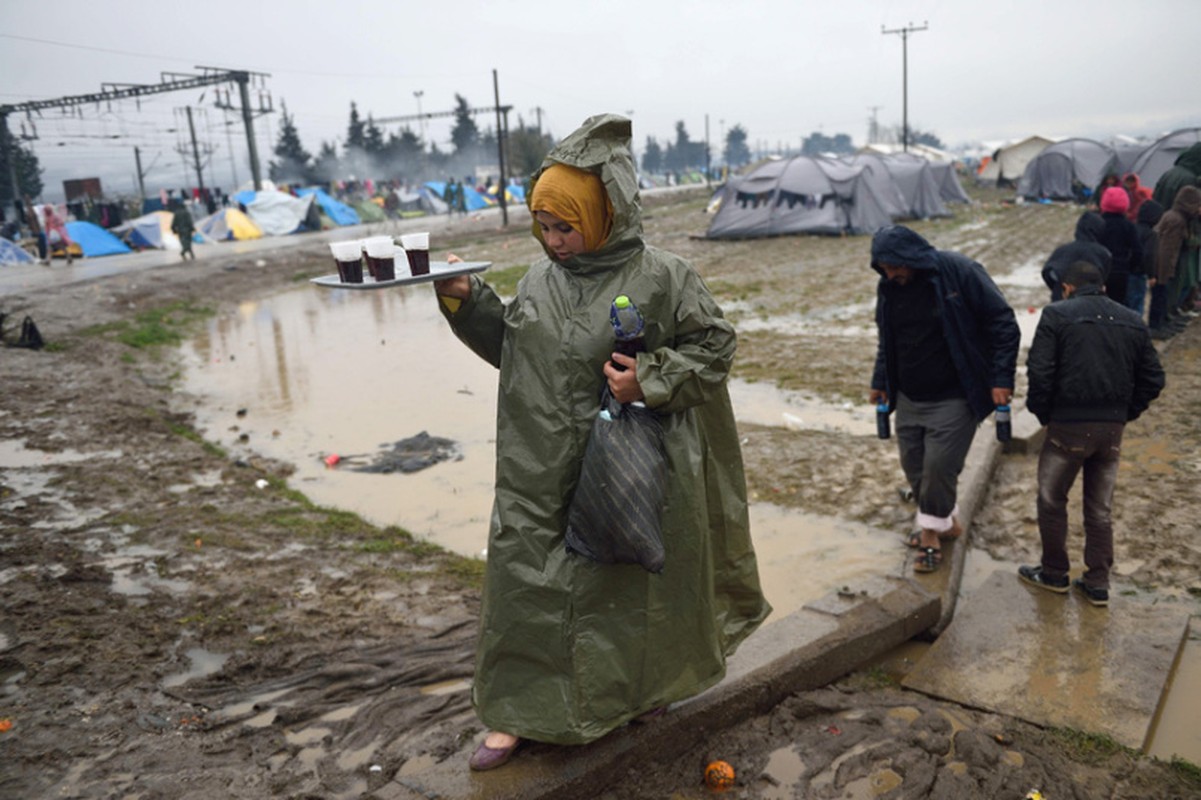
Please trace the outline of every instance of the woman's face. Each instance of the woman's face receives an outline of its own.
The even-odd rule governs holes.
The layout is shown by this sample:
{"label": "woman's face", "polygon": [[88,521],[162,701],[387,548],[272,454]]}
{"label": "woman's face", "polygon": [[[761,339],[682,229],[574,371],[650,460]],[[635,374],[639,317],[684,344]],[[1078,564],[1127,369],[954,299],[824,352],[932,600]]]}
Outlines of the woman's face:
{"label": "woman's face", "polygon": [[539,226],[543,240],[558,261],[562,261],[585,252],[583,234],[573,228],[561,219],[545,211],[535,211],[534,216],[536,221]]}

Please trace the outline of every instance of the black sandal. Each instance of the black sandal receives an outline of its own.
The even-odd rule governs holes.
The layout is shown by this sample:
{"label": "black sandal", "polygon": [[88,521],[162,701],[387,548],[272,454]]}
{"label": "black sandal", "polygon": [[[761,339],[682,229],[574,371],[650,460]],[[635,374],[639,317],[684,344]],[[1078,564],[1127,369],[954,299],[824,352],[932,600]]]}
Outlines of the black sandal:
{"label": "black sandal", "polygon": [[941,548],[929,547],[923,547],[921,551],[914,563],[914,571],[917,573],[934,573],[942,563],[942,555]]}

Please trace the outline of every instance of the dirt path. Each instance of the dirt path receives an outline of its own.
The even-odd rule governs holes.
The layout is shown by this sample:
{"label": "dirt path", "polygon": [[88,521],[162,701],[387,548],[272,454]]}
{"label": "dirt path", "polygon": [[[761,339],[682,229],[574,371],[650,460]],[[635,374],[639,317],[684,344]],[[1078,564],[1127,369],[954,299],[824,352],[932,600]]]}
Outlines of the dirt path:
{"label": "dirt path", "polygon": [[[227,454],[195,434],[191,399],[179,393],[173,342],[212,315],[327,271],[325,245],[303,243],[247,257],[225,256],[0,300],[0,311],[33,317],[50,345],[45,351],[0,350],[0,487],[0,716],[13,724],[0,738],[0,782],[13,797],[360,797],[423,759],[446,757],[479,729],[467,700],[481,569],[479,563],[438,552],[394,528],[376,528],[347,513],[314,506],[287,485],[290,465]],[[1073,742],[1006,719],[948,706],[857,677],[829,690],[802,696],[712,743],[708,751],[738,754],[743,775],[758,776],[786,748],[800,753],[814,797],[839,796],[891,757],[895,773],[932,778],[905,782],[905,797],[999,797],[1042,776],[1077,776],[1104,790],[1075,797],[1186,796],[1191,774],[1118,751],[1099,759]],[[692,259],[742,330],[737,375],[836,401],[861,403],[872,351],[871,308],[875,284],[866,264],[867,239],[798,238],[716,243],[689,238],[704,229],[703,197],[678,195],[648,204],[648,240]],[[1195,607],[1201,561],[1193,521],[1201,453],[1196,400],[1201,330],[1190,330],[1166,347],[1170,392],[1130,430],[1119,492],[1119,566],[1123,579]],[[875,439],[747,425],[743,432],[751,491],[761,498],[900,531],[912,511],[894,496],[899,474],[894,451]],[[982,258],[997,278],[1018,276],[1006,293],[1017,308],[1042,304],[1046,290],[1022,284],[1023,271],[1071,235],[1074,209],[1005,207],[991,201],[948,220],[916,225],[937,244]],[[989,508],[976,523],[975,539],[1000,559],[1030,558],[1036,541],[1030,459],[1005,461]],[[537,254],[524,227],[468,220],[447,234],[454,250],[519,272]],[[679,764],[654,766],[620,797],[697,796],[696,755]],[[975,787],[957,794],[946,788],[952,737]],[[751,776],[739,797],[789,797],[787,787]],[[1010,782],[997,783],[1012,750],[1024,761]]]}

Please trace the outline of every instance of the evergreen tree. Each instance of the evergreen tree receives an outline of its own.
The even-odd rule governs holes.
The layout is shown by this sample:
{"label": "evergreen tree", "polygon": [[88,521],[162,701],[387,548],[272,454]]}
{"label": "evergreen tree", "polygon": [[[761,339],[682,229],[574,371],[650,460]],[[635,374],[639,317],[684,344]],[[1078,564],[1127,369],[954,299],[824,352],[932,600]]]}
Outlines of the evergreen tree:
{"label": "evergreen tree", "polygon": [[519,117],[517,129],[510,132],[508,139],[508,156],[510,161],[509,168],[510,174],[518,176],[528,176],[537,170],[553,145],[553,139],[547,134],[540,134],[536,128],[526,126],[523,120]]}
{"label": "evergreen tree", "polygon": [[732,127],[727,133],[723,156],[725,163],[732,168],[743,166],[751,161],[751,153],[746,143],[748,135],[746,130],[739,124]]}
{"label": "evergreen tree", "polygon": [[7,137],[6,146],[0,147],[0,203],[6,215],[13,214],[13,204],[11,175],[6,155],[13,151],[19,193],[34,198],[40,197],[44,187],[41,176],[43,172],[36,154],[31,149],[21,145],[13,135],[4,128],[0,128],[0,135]]}
{"label": "evergreen tree", "polygon": [[365,130],[364,125],[359,116],[355,102],[352,101],[350,105],[350,113],[345,146],[347,150],[354,148],[362,150],[365,146]]}
{"label": "evergreen tree", "polygon": [[281,112],[281,125],[274,153],[277,159],[270,162],[268,171],[271,180],[279,182],[301,182],[308,183],[312,181],[312,166],[310,162],[312,157],[303,146],[300,140],[293,116],[288,114],[284,105]]}
{"label": "evergreen tree", "polygon": [[385,149],[385,144],[382,131],[375,124],[371,116],[369,114],[363,137],[363,148],[368,154],[375,155],[382,155]]}
{"label": "evergreen tree", "polygon": [[465,98],[456,93],[455,122],[451,132],[451,139],[454,146],[456,155],[464,155],[472,152],[479,142],[479,133],[478,128],[470,112],[470,108]]}
{"label": "evergreen tree", "polygon": [[836,134],[832,137],[827,136],[820,132],[814,132],[803,140],[801,151],[803,155],[812,156],[818,156],[829,153],[837,155],[850,154],[854,153],[854,147],[849,135],[842,133]]}
{"label": "evergreen tree", "polygon": [[323,141],[312,168],[312,172],[318,181],[328,182],[338,179],[343,171],[334,142]]}
{"label": "evergreen tree", "polygon": [[642,168],[643,172],[652,174],[661,172],[663,168],[664,155],[662,149],[657,141],[654,137],[648,136],[645,149],[642,160]]}

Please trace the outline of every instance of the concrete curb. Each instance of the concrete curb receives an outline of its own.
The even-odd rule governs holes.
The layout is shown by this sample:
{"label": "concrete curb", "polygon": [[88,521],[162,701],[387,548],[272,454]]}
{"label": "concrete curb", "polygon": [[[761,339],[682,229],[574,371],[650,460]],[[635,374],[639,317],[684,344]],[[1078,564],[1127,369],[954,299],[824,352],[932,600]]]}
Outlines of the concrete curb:
{"label": "concrete curb", "polygon": [[[553,800],[592,796],[625,776],[629,765],[645,761],[665,762],[678,757],[720,731],[767,712],[794,693],[822,687],[917,636],[935,637],[951,623],[963,573],[971,520],[983,503],[1002,448],[989,424],[978,430],[960,478],[960,519],[966,531],[959,541],[945,543],[947,567],[935,573],[910,577],[913,551],[907,549],[902,576],[877,577],[825,596],[756,631],[729,661],[726,678],[714,688],[673,707],[668,714],[649,723],[628,725],[591,744],[575,748],[529,744],[518,757],[519,769],[507,767],[484,773],[471,773],[466,760],[485,734],[480,734],[463,749],[418,774],[400,776],[368,795],[376,800],[435,800],[439,798]],[[1043,431],[1026,411],[1015,419],[1015,437],[1008,447],[1015,452],[1032,452],[1031,440]]]}
{"label": "concrete curb", "polygon": [[445,798],[514,798],[550,800],[589,797],[625,774],[625,766],[640,761],[668,761],[720,731],[767,711],[794,693],[823,686],[928,629],[940,616],[940,599],[908,579],[886,577],[873,579],[857,589],[830,594],[755,632],[729,661],[727,677],[714,688],[672,708],[668,714],[649,723],[628,725],[589,745],[580,747],[528,746],[519,756],[520,769],[503,768],[487,773],[471,773],[466,766],[467,756],[482,739],[482,734],[466,748],[420,774],[398,778],[369,795],[378,800],[401,800]]}

